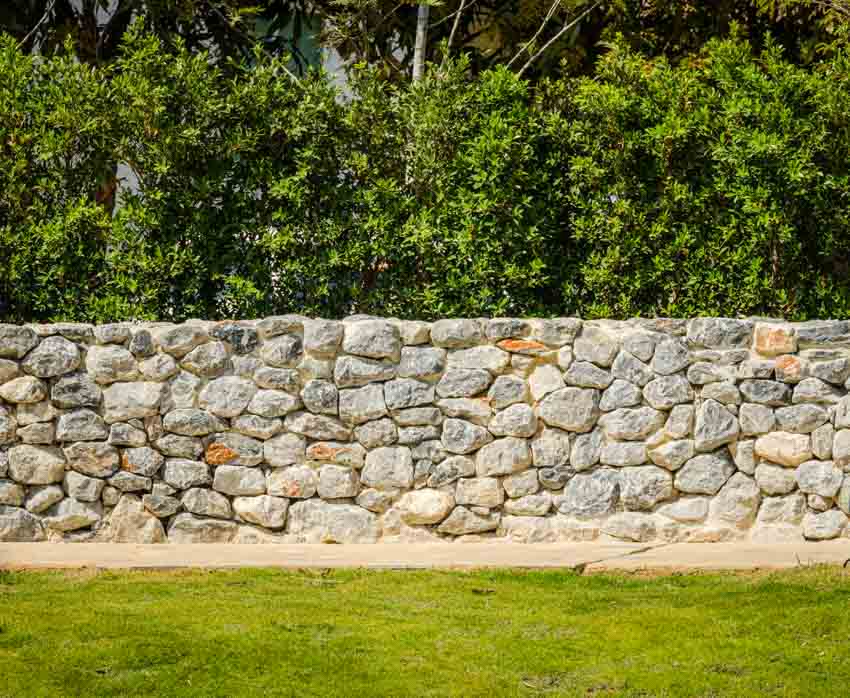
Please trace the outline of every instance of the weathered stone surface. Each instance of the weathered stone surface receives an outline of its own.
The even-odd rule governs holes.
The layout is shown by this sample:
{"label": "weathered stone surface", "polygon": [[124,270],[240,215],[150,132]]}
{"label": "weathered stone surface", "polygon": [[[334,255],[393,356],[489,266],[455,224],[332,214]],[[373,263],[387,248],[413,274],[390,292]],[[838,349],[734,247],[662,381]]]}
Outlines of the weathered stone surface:
{"label": "weathered stone surface", "polygon": [[305,321],[303,326],[304,330],[304,350],[314,355],[322,357],[332,357],[336,355],[342,342],[344,330],[344,324],[337,321],[317,319]]}
{"label": "weathered stone surface", "polygon": [[337,440],[346,441],[351,438],[351,429],[330,416],[317,415],[306,412],[295,412],[287,415],[284,422],[284,426],[288,431],[318,440]]}
{"label": "weathered stone surface", "polygon": [[32,486],[27,489],[27,496],[24,505],[27,511],[37,514],[42,513],[54,504],[62,500],[65,495],[62,487],[55,485],[45,485],[43,486]]}
{"label": "weathered stone surface", "polygon": [[165,394],[166,389],[163,384],[151,382],[133,382],[131,383],[113,383],[103,390],[103,417],[107,423],[122,422],[132,419],[158,415],[160,406]]}
{"label": "weathered stone surface", "polygon": [[807,403],[817,403],[829,405],[837,403],[841,398],[843,394],[838,388],[816,378],[806,378],[798,383],[794,388],[792,401],[794,404]]}
{"label": "weathered stone surface", "polygon": [[746,401],[774,407],[790,404],[791,400],[791,390],[786,384],[774,381],[766,380],[744,380],[738,387]]}
{"label": "weathered stone surface", "polygon": [[275,496],[285,497],[295,499],[307,499],[316,494],[318,487],[318,474],[313,468],[302,465],[295,465],[288,467],[275,469],[269,472],[266,481],[268,494]]}
{"label": "weathered stone surface", "polygon": [[151,478],[125,471],[120,470],[108,479],[110,487],[121,492],[129,492],[150,491],[152,488],[152,482]]}
{"label": "weathered stone surface", "polygon": [[[531,443],[533,465],[538,468],[545,467],[550,467],[570,462],[571,443],[569,433],[561,430],[549,427],[544,427]],[[587,438],[583,435],[575,438]]]}
{"label": "weathered stone surface", "polygon": [[216,432],[221,432],[227,429],[227,425],[220,419],[213,414],[201,409],[177,409],[166,414],[163,420],[163,428],[169,432],[186,436],[201,436]]}
{"label": "weathered stone surface", "polygon": [[604,432],[600,427],[587,434],[579,434],[573,439],[570,455],[570,462],[574,469],[578,471],[588,469],[599,462],[604,441]]}
{"label": "weathered stone surface", "polygon": [[653,519],[645,514],[633,512],[623,512],[614,515],[607,519],[602,526],[602,532],[614,538],[636,542],[644,542],[653,539],[656,534],[656,527]]}
{"label": "weathered stone surface", "polygon": [[802,526],[803,534],[806,539],[813,540],[827,540],[836,538],[844,532],[847,526],[848,520],[846,515],[842,511],[835,509],[830,510],[819,514],[812,513],[808,513],[803,517]]}
{"label": "weathered stone surface", "polygon": [[725,522],[733,525],[738,528],[748,528],[754,523],[761,500],[760,489],[753,479],[742,473],[734,473],[723,486],[715,498],[711,501],[709,515],[712,520]]}
{"label": "weathered stone surface", "polygon": [[537,419],[532,409],[529,405],[522,403],[512,405],[494,415],[488,426],[491,433],[497,436],[510,436],[527,438],[533,436],[537,429]]}
{"label": "weathered stone surface", "polygon": [[[28,511],[15,507],[0,505],[0,542],[35,542],[44,540],[45,534],[40,519]],[[0,342],[4,336],[0,334]]]}
{"label": "weathered stone surface", "polygon": [[25,500],[26,492],[25,488],[21,485],[12,481],[0,479],[0,505],[17,506],[23,506]]}
{"label": "weathered stone surface", "polygon": [[309,543],[375,543],[380,535],[378,519],[376,515],[356,505],[328,503],[317,499],[298,501],[290,506],[285,531],[298,542]]}
{"label": "weathered stone surface", "polygon": [[80,366],[80,352],[75,344],[62,337],[52,336],[41,341],[38,346],[28,353],[20,365],[26,373],[42,378],[49,378],[63,375],[72,371]]}
{"label": "weathered stone surface", "polygon": [[687,340],[690,345],[716,349],[744,347],[748,346],[753,333],[754,325],[751,320],[740,320],[725,318],[695,318],[688,323]]}
{"label": "weathered stone surface", "polygon": [[790,467],[794,467],[811,458],[810,436],[801,434],[793,434],[785,432],[773,432],[758,438],[755,443],[755,452],[757,456],[769,461]]}
{"label": "weathered stone surface", "polygon": [[834,498],[840,490],[844,477],[844,472],[830,461],[820,461],[812,460],[801,463],[797,468],[795,473],[798,486],[802,492],[828,498]]}
{"label": "weathered stone surface", "polygon": [[262,440],[267,440],[278,434],[283,428],[283,421],[278,418],[268,418],[250,414],[244,414],[231,420],[231,429],[236,432],[251,437]]}
{"label": "weathered stone surface", "polygon": [[488,424],[492,416],[492,410],[486,399],[482,398],[449,398],[438,400],[436,404],[446,416],[464,419],[473,423],[485,426]]}
{"label": "weathered stone surface", "polygon": [[356,471],[348,467],[330,464],[322,466],[319,473],[318,494],[322,499],[335,499],[356,497],[360,489],[360,482]]}
{"label": "weathered stone surface", "polygon": [[530,465],[532,460],[531,450],[526,440],[513,437],[504,437],[487,444],[480,448],[476,455],[476,471],[479,477],[506,475],[522,471]]}
{"label": "weathered stone surface", "polygon": [[755,467],[755,479],[760,490],[767,495],[779,495],[788,494],[795,490],[797,486],[795,471],[788,468],[767,463],[761,463]]}
{"label": "weathered stone surface", "polygon": [[797,349],[797,337],[792,327],[786,324],[762,323],[756,323],[754,337],[754,349],[762,355],[771,356],[794,353]]}
{"label": "weathered stone surface", "polygon": [[455,499],[450,493],[434,489],[422,489],[407,493],[400,498],[397,504],[402,520],[409,525],[436,524],[444,520],[455,506]]}
{"label": "weathered stone surface", "polygon": [[22,358],[32,349],[38,344],[39,338],[31,328],[8,324],[0,324],[0,357],[7,358],[18,359]]}
{"label": "weathered stone surface", "polygon": [[[204,387],[199,396],[198,401],[198,406],[219,417],[229,418],[238,416],[246,409],[257,392],[257,387],[252,381],[234,376],[225,376],[211,381]],[[280,414],[261,414],[256,407],[254,412],[266,417],[283,416]],[[288,400],[296,401],[295,397],[285,393],[280,393],[288,396]]]}
{"label": "weathered stone surface", "polygon": [[603,415],[599,420],[599,424],[609,438],[624,440],[636,440],[643,439],[658,430],[664,425],[666,417],[662,412],[649,407],[642,407],[638,408],[622,408]]}
{"label": "weathered stone surface", "polygon": [[[510,375],[504,375],[496,377],[489,389],[487,397],[492,407],[496,409],[501,409],[513,404],[527,401],[529,397],[529,385],[525,380],[519,377]],[[563,382],[560,377],[560,373],[558,371],[558,379],[563,387]]]}
{"label": "weathered stone surface", "polygon": [[382,361],[354,356],[340,356],[335,363],[333,373],[334,381],[338,387],[356,387],[369,383],[386,381],[395,377],[397,372],[396,365],[388,361]]}
{"label": "weathered stone surface", "polygon": [[663,375],[672,375],[686,368],[690,362],[689,352],[685,343],[677,339],[670,338],[663,340],[657,344],[652,360],[651,367],[655,373]]}
{"label": "weathered stone surface", "polygon": [[708,451],[713,450],[724,444],[730,443],[737,439],[740,430],[737,418],[729,410],[719,403],[713,400],[705,400],[697,410],[696,415],[695,435],[694,442],[697,451]]}
{"label": "weathered stone surface", "polygon": [[199,438],[169,434],[165,434],[155,440],[154,445],[160,452],[166,456],[178,458],[196,459],[200,457],[203,452],[203,444]]}
{"label": "weathered stone surface", "polygon": [[473,369],[449,368],[442,376],[436,387],[436,394],[442,398],[471,398],[485,391],[489,386],[493,378],[491,373],[483,369]]}
{"label": "weathered stone surface", "polygon": [[596,390],[568,387],[556,391],[546,396],[538,405],[538,415],[547,425],[575,432],[586,432],[591,430],[595,424],[600,413],[599,408],[600,393]]}
{"label": "weathered stone surface", "polygon": [[163,470],[163,481],[179,490],[208,485],[212,482],[208,465],[202,462],[185,459],[174,458],[166,460]]}
{"label": "weathered stone surface", "polygon": [[588,388],[592,388],[603,390],[609,386],[613,381],[613,377],[611,373],[600,368],[588,361],[573,361],[562,377],[566,385]]}
{"label": "weathered stone surface", "polygon": [[342,350],[347,353],[372,358],[391,358],[398,361],[401,348],[401,341],[398,328],[392,323],[384,320],[362,320],[355,322],[345,322],[344,327],[344,337],[342,343]]}
{"label": "weathered stone surface", "polygon": [[45,527],[56,531],[67,532],[89,527],[99,522],[102,518],[102,507],[97,503],[88,503],[67,497],[49,509],[42,518],[42,522]]}
{"label": "weathered stone surface", "polygon": [[47,388],[43,381],[31,376],[23,376],[4,383],[0,388],[0,398],[11,403],[37,403],[45,399],[47,395]]}
{"label": "weathered stone surface", "polygon": [[503,507],[503,511],[509,515],[526,517],[539,516],[544,516],[551,510],[552,504],[552,495],[548,492],[543,491],[539,493],[525,496],[515,499],[509,499],[504,502]]}
{"label": "weathered stone surface", "polygon": [[65,457],[59,448],[29,445],[19,445],[11,448],[8,453],[9,458],[8,469],[9,476],[14,480],[25,485],[44,485],[62,481],[65,468]]}
{"label": "weathered stone surface", "polygon": [[81,473],[95,477],[107,477],[114,473],[119,467],[119,457],[118,450],[109,444],[94,442],[79,442],[69,445],[63,449],[68,465],[73,469]]}
{"label": "weathered stone surface", "polygon": [[[51,423],[36,423],[21,428],[17,430],[16,434],[19,440],[24,443],[50,445],[55,441],[55,426]],[[3,418],[0,414],[0,441],[2,441],[3,427]]]}
{"label": "weathered stone surface", "polygon": [[599,405],[600,410],[604,412],[609,412],[619,408],[630,407],[640,405],[642,398],[642,393],[640,388],[630,382],[620,379],[616,379],[611,384],[602,394]]}
{"label": "weathered stone surface", "polygon": [[397,375],[402,378],[413,378],[428,381],[437,380],[445,368],[446,364],[446,350],[438,347],[402,347]]}
{"label": "weathered stone surface", "polygon": [[361,474],[361,481],[365,486],[380,490],[397,489],[409,489],[413,482],[413,458],[409,448],[402,446],[394,447],[380,447],[369,452],[366,457],[366,462]]}
{"label": "weathered stone surface", "polygon": [[431,327],[431,341],[439,347],[456,348],[470,347],[481,343],[484,338],[484,329],[481,321],[470,319],[447,319],[434,322]]}
{"label": "weathered stone surface", "polygon": [[479,369],[486,370],[492,373],[499,373],[505,370],[510,362],[510,354],[497,347],[489,345],[485,345],[464,349],[459,349],[448,352],[447,365],[449,369],[469,369],[474,370]]}
{"label": "weathered stone surface", "polygon": [[699,523],[705,520],[708,515],[709,505],[709,499],[704,497],[683,497],[675,501],[664,503],[657,509],[657,513],[680,523],[691,524]]}
{"label": "weathered stone surface", "polygon": [[746,403],[741,405],[739,412],[739,418],[741,433],[745,435],[757,435],[766,434],[774,430],[776,424],[776,420],[773,409],[765,405],[750,403]]}
{"label": "weathered stone surface", "polygon": [[449,516],[438,527],[439,532],[452,535],[461,535],[481,533],[498,529],[500,518],[499,512],[491,510],[474,511],[466,506],[456,506]]}
{"label": "weathered stone surface", "polygon": [[675,488],[681,492],[692,494],[702,494],[715,495],[732,475],[735,471],[735,467],[725,449],[713,453],[701,454],[690,459],[676,472],[674,482]]}
{"label": "weathered stone surface", "polygon": [[277,368],[295,368],[302,357],[303,348],[301,338],[296,335],[284,334],[265,341],[261,346],[260,351],[260,358],[269,366]]}
{"label": "weathered stone surface", "polygon": [[560,513],[579,519],[592,519],[606,516],[613,512],[619,501],[621,476],[621,472],[608,468],[601,468],[591,472],[578,474],[569,480],[562,495],[554,498],[554,505]]}
{"label": "weathered stone surface", "polygon": [[290,501],[283,498],[266,495],[248,497],[244,496],[236,497],[233,501],[233,510],[241,520],[270,529],[282,529],[285,524]]}
{"label": "weathered stone surface", "polygon": [[733,382],[729,381],[720,381],[705,385],[701,390],[701,395],[702,399],[712,399],[724,405],[740,405],[742,400],[740,392]]}
{"label": "weathered stone surface", "polygon": [[325,414],[334,415],[338,414],[339,394],[338,390],[334,384],[328,381],[317,379],[313,379],[306,383],[300,394],[305,407],[309,411],[318,414]]}
{"label": "weathered stone surface", "polygon": [[397,440],[397,428],[394,422],[390,419],[384,418],[355,427],[354,434],[355,438],[365,447],[370,449],[394,444]]}
{"label": "weathered stone surface", "polygon": [[650,406],[660,410],[668,410],[679,404],[690,402],[693,398],[693,391],[684,376],[677,374],[666,376],[661,376],[652,380],[644,387],[643,394]]}
{"label": "weathered stone surface", "polygon": [[672,471],[678,470],[681,466],[695,455],[695,449],[693,440],[687,439],[683,439],[664,442],[655,448],[648,450],[647,454],[649,458],[653,463],[666,469]]}
{"label": "weathered stone surface", "polygon": [[628,510],[650,510],[663,501],[671,499],[674,495],[672,474],[665,469],[649,466],[641,467],[626,467],[622,469],[620,481],[622,503]]}
{"label": "weathered stone surface", "polygon": [[646,445],[641,442],[624,442],[606,441],[603,445],[600,457],[600,463],[607,465],[611,465],[620,467],[641,465],[647,461],[647,456]]}
{"label": "weathered stone surface", "polygon": [[229,500],[221,494],[217,492],[202,488],[191,488],[184,493],[181,499],[183,507],[189,512],[201,516],[208,516],[214,518],[228,519],[232,517],[232,510]]}
{"label": "weathered stone surface", "polygon": [[491,433],[485,428],[460,419],[448,418],[443,422],[442,439],[442,446],[451,453],[462,454],[470,453],[493,440]]}
{"label": "weathered stone surface", "polygon": [[434,407],[426,407],[421,407],[407,408],[396,412],[393,416],[395,421],[400,427],[423,426],[427,425],[436,427],[441,425],[443,421],[443,416],[439,409]]}
{"label": "weathered stone surface", "polygon": [[99,384],[108,384],[120,381],[134,381],[139,377],[139,373],[135,358],[130,352],[122,347],[111,345],[97,346],[89,348],[86,355],[85,366],[88,375]]}
{"label": "weathered stone surface", "polygon": [[263,453],[265,461],[270,465],[277,467],[303,462],[306,452],[306,440],[300,434],[285,433],[274,437],[264,442],[263,447]]}
{"label": "weathered stone surface", "polygon": [[77,409],[62,415],[59,419],[55,436],[56,440],[64,442],[77,441],[95,441],[107,438],[109,432],[103,419],[96,413],[88,409]]}
{"label": "weathered stone surface", "polygon": [[774,412],[778,431],[797,433],[810,433],[827,422],[830,418],[827,410],[816,404],[799,404],[794,406],[779,408]]}
{"label": "weathered stone surface", "polygon": [[176,516],[169,526],[167,535],[170,543],[186,544],[197,543],[228,543],[232,541],[237,532],[238,526],[232,521],[197,517],[189,513],[181,513]]}
{"label": "weathered stone surface", "polygon": [[17,362],[15,361],[4,359],[0,359],[0,385],[20,376],[20,370]]}
{"label": "weathered stone surface", "polygon": [[[379,398],[375,397],[375,402],[386,403],[386,408],[392,411],[396,411],[430,404],[434,402],[435,396],[435,390],[433,386],[421,381],[409,378],[400,378],[383,383],[383,395]],[[373,386],[380,390],[381,386]]]}

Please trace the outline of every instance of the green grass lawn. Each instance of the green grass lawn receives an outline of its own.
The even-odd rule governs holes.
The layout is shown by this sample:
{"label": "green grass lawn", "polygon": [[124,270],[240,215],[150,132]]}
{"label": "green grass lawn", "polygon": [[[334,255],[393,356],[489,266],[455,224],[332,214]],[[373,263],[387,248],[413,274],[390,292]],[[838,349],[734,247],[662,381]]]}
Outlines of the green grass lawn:
{"label": "green grass lawn", "polygon": [[596,696],[847,696],[850,692],[850,574],[836,569],[814,568],[772,575],[582,576],[566,572],[289,572],[270,570],[163,572],[0,572],[0,696],[516,696],[539,695]]}

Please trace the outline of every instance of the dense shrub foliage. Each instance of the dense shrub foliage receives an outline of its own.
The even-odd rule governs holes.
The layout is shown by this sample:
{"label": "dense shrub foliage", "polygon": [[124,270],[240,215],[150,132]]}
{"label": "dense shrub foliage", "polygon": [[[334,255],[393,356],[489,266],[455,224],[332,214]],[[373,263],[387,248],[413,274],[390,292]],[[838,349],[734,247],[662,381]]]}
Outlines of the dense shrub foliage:
{"label": "dense shrub foliage", "polygon": [[251,65],[221,70],[201,54],[165,49],[151,38],[132,30],[119,61],[96,69],[66,57],[42,58],[22,54],[11,39],[0,39],[0,318],[7,321],[258,316],[292,311],[334,317],[357,311],[428,319],[438,315],[567,314],[619,317],[634,315],[763,314],[802,317],[846,316],[850,310],[850,56],[841,50],[806,68],[787,63],[773,46],[756,55],[744,41],[719,41],[677,66],[614,48],[600,64],[595,77],[527,84],[505,69],[489,70],[471,80],[462,62],[431,70],[423,82],[409,87],[384,83],[367,70],[358,71],[344,97],[320,74],[295,83],[278,61],[257,56]]}

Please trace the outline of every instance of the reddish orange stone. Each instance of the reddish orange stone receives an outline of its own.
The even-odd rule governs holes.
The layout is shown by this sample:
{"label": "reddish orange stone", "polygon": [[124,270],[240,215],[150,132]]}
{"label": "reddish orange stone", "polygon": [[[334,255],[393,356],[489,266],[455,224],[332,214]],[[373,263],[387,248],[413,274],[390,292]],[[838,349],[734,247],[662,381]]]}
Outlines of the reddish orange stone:
{"label": "reddish orange stone", "polygon": [[228,463],[237,457],[238,453],[221,443],[213,443],[207,449],[205,455],[207,463],[214,465],[220,465]]}
{"label": "reddish orange stone", "polygon": [[804,367],[803,363],[798,357],[791,355],[785,355],[777,358],[775,363],[777,378],[781,380],[792,381],[797,381],[803,378]]}
{"label": "reddish orange stone", "polygon": [[511,339],[506,339],[497,343],[497,346],[506,351],[517,353],[529,353],[534,354],[542,352],[548,349],[545,345],[539,342],[531,340]]}

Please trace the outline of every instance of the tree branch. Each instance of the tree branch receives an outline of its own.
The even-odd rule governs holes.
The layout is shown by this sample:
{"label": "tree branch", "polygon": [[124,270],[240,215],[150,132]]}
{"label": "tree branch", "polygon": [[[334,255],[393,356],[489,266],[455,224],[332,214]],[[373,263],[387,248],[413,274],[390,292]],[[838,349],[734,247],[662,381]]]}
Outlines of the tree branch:
{"label": "tree branch", "polygon": [[601,4],[601,0],[597,0],[594,4],[565,26],[536,53],[528,60],[518,73],[518,76],[522,76],[523,72],[556,41],[565,33],[572,28],[581,20]]}
{"label": "tree branch", "polygon": [[459,8],[455,14],[455,18],[447,43],[444,55],[440,67],[442,68],[450,55],[451,47],[460,23],[461,16],[465,5],[466,0],[461,0]]}
{"label": "tree branch", "polygon": [[532,38],[521,47],[508,63],[507,65],[508,69],[519,57],[525,51],[535,42],[546,26],[557,8],[560,4],[560,0],[555,0],[555,1],[548,11],[536,33],[534,34]]}
{"label": "tree branch", "polygon": [[52,12],[56,0],[50,0],[50,1],[43,15],[29,33],[22,39],[18,45],[18,49],[21,49],[30,39],[48,18]]}

